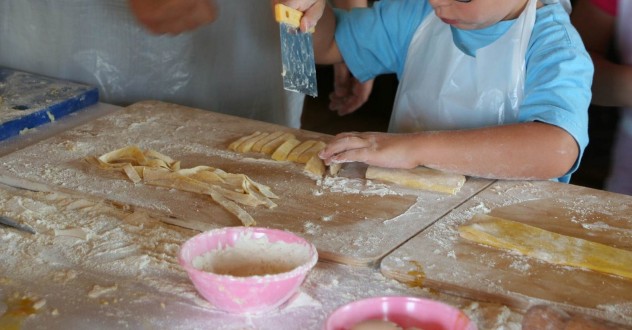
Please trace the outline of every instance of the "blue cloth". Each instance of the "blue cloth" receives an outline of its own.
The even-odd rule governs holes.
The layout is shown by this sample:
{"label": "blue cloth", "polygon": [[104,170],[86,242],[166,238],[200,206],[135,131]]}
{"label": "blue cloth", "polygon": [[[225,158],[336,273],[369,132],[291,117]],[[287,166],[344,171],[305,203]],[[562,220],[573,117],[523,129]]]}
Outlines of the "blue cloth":
{"label": "blue cloth", "polygon": [[[521,105],[518,121],[523,122],[539,121],[560,127],[573,136],[579,146],[579,156],[574,166],[558,181],[569,182],[570,176],[578,167],[585,148],[588,143],[588,108],[590,104],[592,79],[594,70],[592,62],[578,34],[570,22],[569,16],[560,4],[551,4],[538,9],[534,26],[526,56],[525,96]],[[433,10],[427,0],[381,0],[374,3],[373,7],[366,9],[355,9],[349,12],[336,10],[337,25],[335,38],[339,49],[348,67],[355,77],[364,82],[380,74],[393,73],[402,76],[410,42],[419,25]],[[514,20],[500,22],[480,30],[462,30],[452,27],[453,41],[464,53],[473,56],[479,48],[489,45],[510,28]]]}

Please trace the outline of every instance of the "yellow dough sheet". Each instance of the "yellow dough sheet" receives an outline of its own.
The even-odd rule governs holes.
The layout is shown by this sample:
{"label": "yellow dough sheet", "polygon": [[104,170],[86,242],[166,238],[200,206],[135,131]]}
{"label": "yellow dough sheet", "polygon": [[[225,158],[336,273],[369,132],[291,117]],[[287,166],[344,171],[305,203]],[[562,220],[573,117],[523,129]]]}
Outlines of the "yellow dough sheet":
{"label": "yellow dough sheet", "polygon": [[599,272],[618,275],[632,280],[632,251],[616,248],[599,243],[559,234],[521,223],[487,215],[476,215],[472,224],[459,227],[460,236],[468,240],[497,248],[515,251],[524,255],[555,264],[585,268]]}

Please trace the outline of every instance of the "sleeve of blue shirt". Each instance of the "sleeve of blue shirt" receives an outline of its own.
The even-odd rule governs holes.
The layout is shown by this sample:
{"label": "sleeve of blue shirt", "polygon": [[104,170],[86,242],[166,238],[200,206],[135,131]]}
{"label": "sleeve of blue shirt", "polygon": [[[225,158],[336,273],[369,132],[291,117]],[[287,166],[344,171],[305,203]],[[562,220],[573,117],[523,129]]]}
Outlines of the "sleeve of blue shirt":
{"label": "sleeve of blue shirt", "polygon": [[[590,58],[578,34],[570,23],[569,17],[560,5],[549,5],[539,9],[527,52],[525,92],[519,115],[519,122],[538,121],[561,127],[574,137],[579,149],[579,156],[576,162],[566,175],[557,180],[563,182],[568,182],[572,173],[577,169],[585,148],[588,143],[588,117],[587,110],[590,103],[593,66]],[[409,45],[419,24],[433,10],[427,1],[413,0],[382,0],[374,3],[373,8],[355,10],[348,12],[337,11],[336,41],[343,57],[350,70],[358,80],[364,81],[386,73],[396,73],[401,79]],[[475,54],[476,49],[485,46],[485,38],[480,36],[480,41],[472,35],[472,30],[457,36],[467,38],[472,49],[465,50],[471,54]]]}
{"label": "sleeve of blue shirt", "polygon": [[363,82],[380,74],[395,73],[401,78],[410,42],[419,24],[432,9],[426,1],[412,0],[382,0],[375,2],[370,9],[355,9],[349,12],[336,10],[337,24],[335,38],[341,53],[347,65],[356,78]]}
{"label": "sleeve of blue shirt", "polygon": [[592,95],[591,88],[594,69],[592,62],[577,31],[572,26],[568,16],[560,5],[550,5],[539,9],[536,23],[531,37],[526,64],[525,96],[520,108],[519,121],[524,122],[538,121],[557,126],[567,131],[576,140],[579,150],[579,157],[574,165],[565,176],[559,178],[559,182],[569,182],[570,176],[579,166],[581,158],[589,140],[588,133],[588,109]]}

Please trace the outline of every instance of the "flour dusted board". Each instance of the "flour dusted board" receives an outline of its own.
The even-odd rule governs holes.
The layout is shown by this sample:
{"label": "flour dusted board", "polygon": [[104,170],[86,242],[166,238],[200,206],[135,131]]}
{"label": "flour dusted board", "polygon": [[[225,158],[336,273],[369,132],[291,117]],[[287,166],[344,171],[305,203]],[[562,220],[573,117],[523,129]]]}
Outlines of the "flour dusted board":
{"label": "flour dusted board", "polygon": [[373,263],[415,234],[488,185],[490,181],[470,179],[457,195],[451,196],[439,193],[421,192],[405,195],[384,184],[367,184],[366,180],[341,177],[317,181],[303,173],[303,165],[272,160],[269,155],[258,153],[240,153],[227,150],[229,143],[240,137],[256,131],[271,132],[282,130],[293,133],[300,140],[327,140],[329,136],[161,102],[145,101],[131,106],[1,158],[0,182],[41,189],[41,185],[52,189],[112,200],[130,207],[145,209],[165,221],[198,230],[240,225],[236,218],[205,196],[133,183],[119,173],[102,171],[83,161],[85,156],[96,156],[129,145],[136,145],[144,149],[153,149],[180,161],[183,169],[203,164],[234,173],[242,173],[263,184],[268,185],[280,198],[275,209],[247,208],[259,226],[289,230],[305,237],[317,246],[322,259],[358,265]]}
{"label": "flour dusted board", "polygon": [[33,128],[50,122],[94,104],[98,102],[98,91],[95,87],[47,77],[0,67],[0,141],[19,134],[24,130]]}
{"label": "flour dusted board", "polygon": [[632,250],[632,197],[576,186],[550,182],[498,182],[488,188],[383,259],[381,266],[384,275],[406,282],[416,282],[435,289],[449,291],[476,299],[497,301],[525,309],[534,304],[543,302],[556,304],[563,308],[572,309],[620,322],[632,324],[632,281],[620,277],[572,267],[554,265],[518,254],[473,243],[459,237],[457,229],[459,225],[469,223],[474,214],[483,213],[523,223],[557,233],[604,244],[621,249]]}

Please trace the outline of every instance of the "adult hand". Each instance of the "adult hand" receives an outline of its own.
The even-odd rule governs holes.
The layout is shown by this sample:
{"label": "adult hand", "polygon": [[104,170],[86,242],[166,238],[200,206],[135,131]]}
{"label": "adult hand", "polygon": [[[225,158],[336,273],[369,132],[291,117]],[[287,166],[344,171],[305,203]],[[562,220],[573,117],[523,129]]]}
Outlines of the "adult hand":
{"label": "adult hand", "polygon": [[329,108],[330,110],[337,111],[338,115],[343,116],[352,113],[363,105],[368,99],[371,93],[373,86],[373,80],[369,80],[363,83],[359,81],[351,75],[347,67],[343,62],[338,64],[334,64],[334,90],[329,96],[330,101]]}
{"label": "adult hand", "polygon": [[153,33],[158,34],[177,34],[192,30],[206,24],[213,22],[217,16],[218,10],[214,0],[128,0],[131,10],[139,22]]}
{"label": "adult hand", "polygon": [[272,0],[272,3],[275,4],[280,3],[289,7],[300,11],[304,14],[301,20],[300,30],[305,32],[316,26],[317,22],[319,21],[322,16],[324,11],[327,4],[326,0]]}

